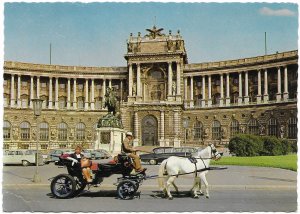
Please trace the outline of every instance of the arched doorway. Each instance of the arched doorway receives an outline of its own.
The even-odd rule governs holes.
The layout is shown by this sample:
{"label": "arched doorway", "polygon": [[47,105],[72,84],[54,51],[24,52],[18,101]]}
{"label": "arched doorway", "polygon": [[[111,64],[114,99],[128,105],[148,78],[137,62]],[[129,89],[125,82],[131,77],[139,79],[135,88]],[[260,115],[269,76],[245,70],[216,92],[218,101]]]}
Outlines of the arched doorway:
{"label": "arched doorway", "polygon": [[145,117],[144,118],[142,121],[142,141],[143,145],[148,146],[153,146],[157,145],[158,141],[158,136],[157,131],[158,127],[158,123],[155,117],[151,115],[149,115]]}

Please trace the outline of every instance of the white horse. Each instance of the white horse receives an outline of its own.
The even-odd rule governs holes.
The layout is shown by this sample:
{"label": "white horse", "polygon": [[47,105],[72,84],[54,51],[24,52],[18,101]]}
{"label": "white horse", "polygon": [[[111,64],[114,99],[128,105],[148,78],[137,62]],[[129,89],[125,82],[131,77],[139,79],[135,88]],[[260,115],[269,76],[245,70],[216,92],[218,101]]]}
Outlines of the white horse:
{"label": "white horse", "polygon": [[221,154],[218,152],[213,144],[212,144],[202,150],[197,152],[198,153],[194,156],[197,161],[196,165],[187,158],[172,156],[162,162],[159,168],[158,176],[159,176],[158,180],[159,186],[167,197],[171,200],[173,198],[170,192],[170,185],[173,185],[178,194],[178,188],[174,182],[176,177],[181,174],[187,174],[192,173],[198,171],[197,174],[200,177],[195,177],[193,186],[191,190],[194,194],[194,198],[199,198],[198,193],[203,194],[201,191],[201,180],[205,183],[205,188],[206,198],[209,198],[208,183],[206,179],[206,175],[208,171],[203,169],[209,168],[209,166],[211,159],[217,160],[221,158]]}

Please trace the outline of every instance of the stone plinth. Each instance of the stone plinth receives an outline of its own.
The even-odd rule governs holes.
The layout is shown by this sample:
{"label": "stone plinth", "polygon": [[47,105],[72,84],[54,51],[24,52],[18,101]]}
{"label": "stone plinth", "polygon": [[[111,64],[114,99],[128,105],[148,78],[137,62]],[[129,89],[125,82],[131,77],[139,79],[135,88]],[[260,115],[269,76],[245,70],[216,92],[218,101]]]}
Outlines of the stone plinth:
{"label": "stone plinth", "polygon": [[125,135],[125,130],[119,128],[105,127],[100,127],[102,128],[97,128],[97,139],[95,142],[95,143],[94,149],[103,149],[113,154],[117,154],[121,152],[121,145],[123,140],[126,136]]}

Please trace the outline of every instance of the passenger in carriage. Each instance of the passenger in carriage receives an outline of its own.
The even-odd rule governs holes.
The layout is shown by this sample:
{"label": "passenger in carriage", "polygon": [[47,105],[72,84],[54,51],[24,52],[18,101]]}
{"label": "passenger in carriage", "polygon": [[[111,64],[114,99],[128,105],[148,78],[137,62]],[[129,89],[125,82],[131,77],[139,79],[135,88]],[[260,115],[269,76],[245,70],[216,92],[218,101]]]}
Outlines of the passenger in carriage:
{"label": "passenger in carriage", "polygon": [[144,173],[146,170],[146,168],[144,168],[141,166],[141,162],[140,157],[135,153],[140,150],[138,150],[133,148],[132,141],[133,143],[133,136],[131,132],[127,132],[126,135],[126,136],[122,143],[121,149],[122,153],[124,153],[128,154],[128,156],[132,158],[134,163],[133,164],[136,172],[140,173]]}
{"label": "passenger in carriage", "polygon": [[92,181],[90,173],[90,161],[85,157],[84,156],[81,152],[82,151],[82,147],[78,145],[77,145],[75,149],[75,152],[70,155],[70,157],[74,159],[73,162],[78,163],[78,167],[81,167],[82,171],[83,174],[85,178],[88,183],[91,183]]}

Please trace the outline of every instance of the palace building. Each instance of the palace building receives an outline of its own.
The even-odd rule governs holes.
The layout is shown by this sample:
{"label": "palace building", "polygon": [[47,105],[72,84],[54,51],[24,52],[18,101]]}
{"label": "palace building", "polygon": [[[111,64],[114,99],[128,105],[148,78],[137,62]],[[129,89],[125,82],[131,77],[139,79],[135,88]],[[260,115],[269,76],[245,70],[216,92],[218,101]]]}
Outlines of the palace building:
{"label": "palace building", "polygon": [[[121,67],[93,67],[38,64],[8,61],[4,61],[4,119],[3,126],[4,148],[9,149],[21,148],[28,149],[35,148],[35,142],[39,141],[40,149],[63,148],[70,148],[77,144],[82,144],[92,148],[97,138],[97,124],[100,118],[107,114],[107,109],[103,109],[103,104],[106,88],[111,87],[117,96],[120,116],[125,130],[134,132],[135,145],[154,146],[168,146],[201,145],[209,143],[224,144],[228,143],[231,137],[238,133],[247,133],[259,135],[272,135],[293,140],[297,140],[297,88],[298,54],[297,50],[255,57],[223,61],[189,64],[184,41],[179,31],[173,35],[171,31],[166,34],[155,26],[143,36],[139,33],[135,38],[131,33],[127,43],[127,52],[124,56],[128,66]],[[43,98],[43,106],[42,115],[36,118],[33,114],[32,98]],[[101,142],[109,143],[105,136],[101,136]],[[39,128],[39,140],[35,135]]]}

